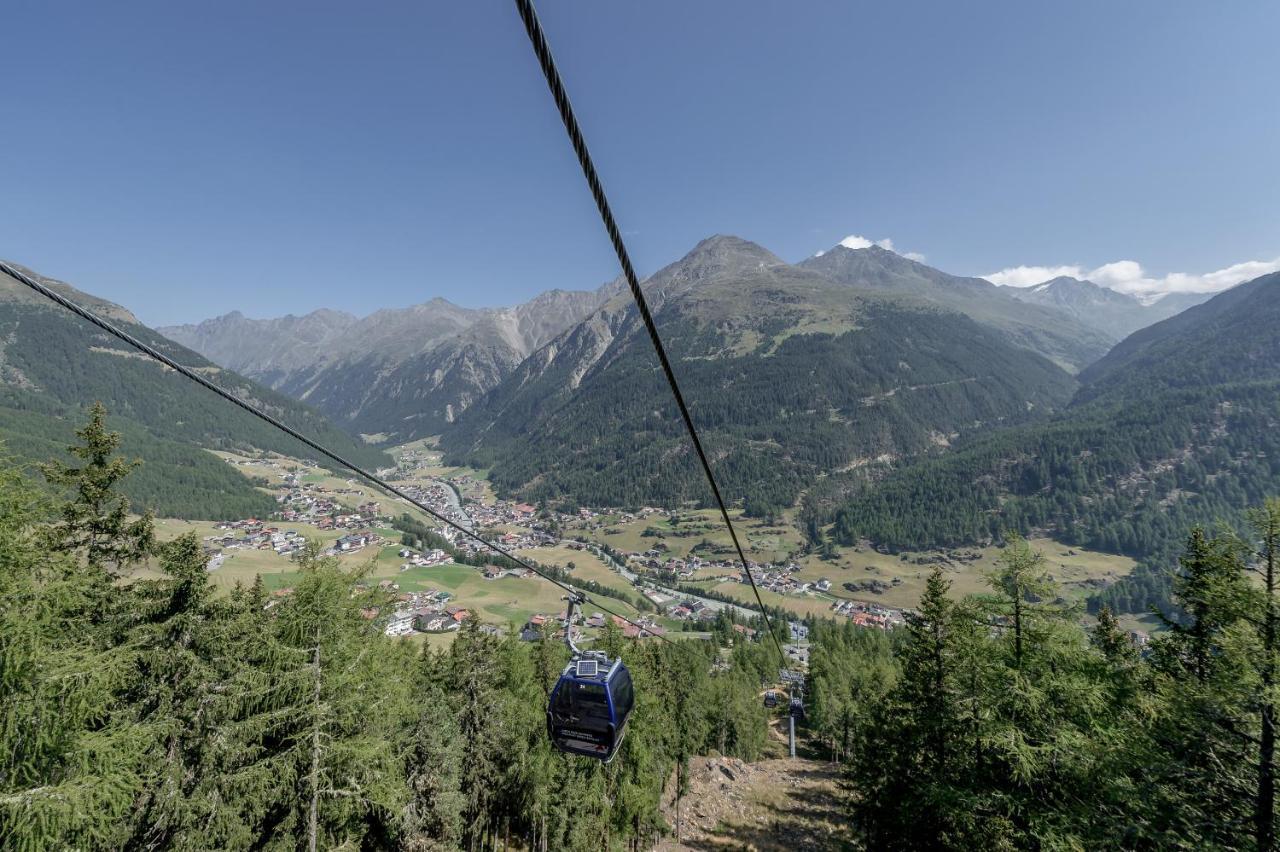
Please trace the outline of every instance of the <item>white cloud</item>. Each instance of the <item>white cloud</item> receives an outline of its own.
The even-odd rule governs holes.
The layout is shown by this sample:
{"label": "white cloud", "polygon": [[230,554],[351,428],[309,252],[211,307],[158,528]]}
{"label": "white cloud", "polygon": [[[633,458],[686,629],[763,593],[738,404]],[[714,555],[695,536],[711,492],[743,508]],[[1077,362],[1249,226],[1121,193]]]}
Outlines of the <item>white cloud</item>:
{"label": "white cloud", "polygon": [[1143,296],[1155,296],[1170,293],[1203,292],[1217,292],[1271,272],[1280,271],[1280,258],[1268,261],[1247,261],[1203,274],[1175,272],[1160,276],[1152,276],[1135,260],[1120,260],[1104,264],[1093,269],[1087,269],[1078,265],[1048,266],[1021,266],[1008,268],[981,277],[1001,286],[1028,287],[1063,275],[1091,281],[1118,291]]}
{"label": "white cloud", "polygon": [[893,251],[893,242],[891,238],[877,239],[868,239],[857,234],[851,234],[839,243],[846,248],[869,248],[873,246],[878,246]]}
{"label": "white cloud", "polygon": [[1058,277],[1065,276],[1080,278],[1084,278],[1084,273],[1080,266],[1069,265],[1067,266],[1020,266],[1007,268],[995,273],[980,276],[993,283],[1002,286],[1023,287],[1029,287]]}
{"label": "white cloud", "polygon": [[[878,240],[874,240],[855,234],[846,237],[840,241],[839,245],[851,249],[864,249],[874,246],[901,254],[905,258],[920,262],[925,262],[925,256],[917,252],[898,252],[891,238],[885,238]],[[820,256],[826,252],[819,252],[814,256]]]}

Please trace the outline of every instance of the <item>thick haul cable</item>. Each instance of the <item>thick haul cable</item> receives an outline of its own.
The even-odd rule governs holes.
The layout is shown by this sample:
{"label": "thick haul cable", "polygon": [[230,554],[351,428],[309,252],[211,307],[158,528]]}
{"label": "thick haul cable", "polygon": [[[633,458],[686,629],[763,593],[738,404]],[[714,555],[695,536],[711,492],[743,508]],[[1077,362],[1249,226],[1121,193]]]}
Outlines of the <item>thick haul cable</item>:
{"label": "thick haul cable", "polygon": [[514,0],[553,98],[631,292],[654,347],[691,441],[760,609],[767,629],[785,666],[786,656],[776,635],[718,485],[658,332],[621,234],[609,204],[531,0]]}

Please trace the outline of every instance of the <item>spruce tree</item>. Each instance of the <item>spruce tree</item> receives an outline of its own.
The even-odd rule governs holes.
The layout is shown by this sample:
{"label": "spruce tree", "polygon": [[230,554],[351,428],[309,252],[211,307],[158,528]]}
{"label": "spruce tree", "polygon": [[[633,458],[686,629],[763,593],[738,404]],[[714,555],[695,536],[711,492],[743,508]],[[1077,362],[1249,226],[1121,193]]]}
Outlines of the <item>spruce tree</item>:
{"label": "spruce tree", "polygon": [[1091,633],[1091,643],[1103,656],[1109,664],[1117,667],[1131,665],[1137,658],[1137,651],[1127,634],[1121,629],[1117,620],[1110,607],[1103,605],[1098,614],[1098,621]]}
{"label": "spruce tree", "polygon": [[405,849],[409,852],[432,852],[457,848],[461,839],[464,799],[460,790],[462,747],[454,703],[446,691],[447,678],[443,668],[448,663],[425,646],[420,658],[420,681],[415,693],[420,715],[413,728],[405,766],[409,795],[402,829]]}
{"label": "spruce tree", "polygon": [[461,774],[458,786],[463,797],[462,844],[470,849],[478,846],[489,824],[489,811],[499,778],[501,763],[499,729],[501,722],[497,697],[496,642],[479,631],[478,619],[468,619],[451,647],[451,686],[457,696],[456,710],[461,751]]}
{"label": "spruce tree", "polygon": [[135,651],[137,671],[126,694],[130,716],[149,739],[144,790],[136,804],[121,847],[143,849],[198,846],[204,841],[212,813],[220,807],[206,782],[215,771],[208,758],[208,750],[217,738],[217,696],[225,687],[231,609],[226,601],[216,601],[206,568],[207,558],[195,533],[188,533],[160,548],[161,580],[138,583],[124,594],[138,620],[127,641]]}
{"label": "spruce tree", "polygon": [[902,676],[862,733],[866,740],[858,748],[859,759],[850,765],[849,778],[859,795],[853,804],[853,816],[868,848],[907,849],[959,847],[967,833],[963,826],[972,816],[964,813],[965,801],[960,783],[969,750],[960,746],[962,710],[957,699],[955,660],[955,607],[948,597],[949,584],[936,566],[928,580],[917,611],[908,617],[906,643],[902,650]]}
{"label": "spruce tree", "polygon": [[121,480],[142,463],[138,460],[128,461],[115,455],[121,443],[120,434],[108,431],[106,425],[106,408],[100,403],[95,403],[90,410],[89,421],[76,432],[82,443],[67,448],[71,455],[82,463],[78,466],[57,460],[41,465],[42,472],[51,485],[72,493],[72,498],[60,506],[58,522],[49,528],[49,543],[56,550],[81,554],[91,568],[116,574],[149,554],[154,544],[154,526],[150,511],[130,521],[130,503],[117,489]]}
{"label": "spruce tree", "polygon": [[1243,555],[1236,542],[1223,538],[1209,538],[1197,527],[1189,537],[1174,586],[1175,601],[1183,615],[1179,620],[1167,619],[1168,632],[1152,640],[1153,687],[1158,698],[1157,715],[1143,733],[1146,740],[1141,771],[1148,781],[1143,793],[1149,797],[1139,829],[1156,844],[1178,842],[1200,847],[1235,847],[1253,826],[1257,756],[1254,714],[1256,710],[1258,645],[1254,626],[1256,595],[1246,582]]}

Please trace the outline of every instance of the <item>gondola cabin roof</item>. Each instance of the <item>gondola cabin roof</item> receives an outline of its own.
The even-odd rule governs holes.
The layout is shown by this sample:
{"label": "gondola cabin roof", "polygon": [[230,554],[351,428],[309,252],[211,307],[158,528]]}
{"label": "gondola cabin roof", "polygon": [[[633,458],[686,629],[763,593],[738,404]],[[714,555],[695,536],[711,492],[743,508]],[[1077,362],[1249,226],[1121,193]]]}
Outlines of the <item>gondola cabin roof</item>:
{"label": "gondola cabin roof", "polygon": [[566,666],[561,675],[562,679],[568,679],[576,682],[587,683],[605,684],[609,678],[622,664],[621,659],[611,661],[594,659],[579,658],[570,661]]}

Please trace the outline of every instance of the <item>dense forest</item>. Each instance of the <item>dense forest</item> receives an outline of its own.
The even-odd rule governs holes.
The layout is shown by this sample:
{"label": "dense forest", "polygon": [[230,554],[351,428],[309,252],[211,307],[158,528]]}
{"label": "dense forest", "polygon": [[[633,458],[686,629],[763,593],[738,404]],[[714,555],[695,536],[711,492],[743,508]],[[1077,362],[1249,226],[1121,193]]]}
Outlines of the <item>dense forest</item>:
{"label": "dense forest", "polygon": [[[473,620],[446,650],[432,651],[382,634],[391,601],[370,582],[309,550],[291,594],[269,596],[260,581],[216,597],[199,540],[191,535],[157,546],[148,515],[136,516],[118,490],[134,467],[116,453],[120,441],[97,417],[79,431],[68,462],[52,461],[41,472],[63,498],[53,501],[13,466],[0,469],[0,842],[11,849],[489,849],[500,843],[530,849],[648,849],[668,831],[660,805],[681,790],[689,757],[712,752],[756,760],[767,752],[767,717],[757,692],[778,670],[770,643],[729,642],[729,624],[717,624],[716,642],[636,643],[607,626],[598,646],[625,659],[636,682],[637,705],[618,757],[608,765],[554,753],[544,735],[543,708],[567,652],[548,635],[530,644],[489,635]],[[1274,849],[1280,500],[1252,511],[1241,533],[1190,531],[1173,588],[1180,615],[1146,647],[1138,646],[1105,608],[1088,633],[1048,579],[1044,558],[1012,531],[985,594],[954,601],[939,568],[905,629],[884,633],[810,618],[812,653],[806,691],[809,740],[845,769],[848,843],[866,849]],[[143,559],[159,564],[159,579],[120,582]]]}
{"label": "dense forest", "polygon": [[1025,534],[1048,529],[1063,543],[1134,556],[1142,563],[1137,572],[1098,595],[1093,610],[1105,603],[1120,612],[1143,612],[1168,602],[1170,572],[1182,536],[1191,525],[1228,521],[1239,527],[1244,509],[1274,492],[1280,477],[1280,383],[1268,382],[1149,395],[1120,406],[1096,404],[1052,424],[1008,430],[984,437],[949,455],[910,466],[869,486],[862,486],[830,515],[812,505],[811,535],[830,516],[834,541],[848,545],[867,538],[892,550],[913,550],[998,541],[1006,528]]}
{"label": "dense forest", "polygon": [[[270,495],[253,487],[249,479],[214,455],[185,444],[156,437],[135,422],[120,417],[113,420],[122,435],[121,453],[131,458],[144,458],[148,461],[120,485],[123,493],[135,506],[178,518],[223,520],[268,515],[278,507]],[[19,408],[3,404],[23,392],[0,388],[0,440],[14,458],[31,461],[65,456],[65,449],[73,440],[76,420],[83,416],[83,411],[32,395],[25,395]]]}
{"label": "dense forest", "polygon": [[815,624],[809,683],[811,733],[846,770],[851,830],[868,850],[1166,849],[1273,850],[1276,845],[1275,759],[1278,596],[1276,571],[1280,566],[1280,500],[1252,512],[1245,534],[1210,537],[1197,528],[1187,537],[1172,591],[1182,616],[1143,648],[1103,609],[1089,633],[1078,625],[1078,612],[1061,604],[1040,554],[1013,533],[991,578],[991,593],[955,601],[939,568],[904,630],[890,635]]}

